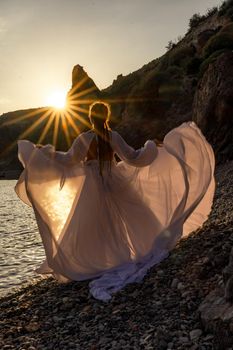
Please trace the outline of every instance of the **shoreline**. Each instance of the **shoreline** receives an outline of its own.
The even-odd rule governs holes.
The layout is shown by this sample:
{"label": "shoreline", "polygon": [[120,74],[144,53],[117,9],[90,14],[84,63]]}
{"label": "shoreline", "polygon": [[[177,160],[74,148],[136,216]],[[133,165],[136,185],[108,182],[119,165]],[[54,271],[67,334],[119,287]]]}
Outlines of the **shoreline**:
{"label": "shoreline", "polygon": [[233,241],[233,161],[216,167],[216,183],[217,187],[212,211],[206,223],[199,229],[180,241],[167,258],[150,270],[142,283],[129,285],[121,291],[115,294],[109,302],[100,302],[89,295],[88,288],[89,281],[73,282],[63,285],[58,283],[51,277],[46,278],[42,277],[41,281],[26,284],[16,291],[0,298],[0,303],[2,318],[0,325],[0,349],[26,349],[30,350],[55,349],[69,350],[76,349],[89,350],[126,349],[130,350],[149,349],[153,350],[178,349],[182,350],[190,349],[194,350],[203,349],[221,349],[223,342],[229,341],[229,337],[224,337],[224,333],[218,333],[204,327],[200,315],[199,307],[211,291],[217,288],[223,288],[222,270],[228,264],[229,256]]}

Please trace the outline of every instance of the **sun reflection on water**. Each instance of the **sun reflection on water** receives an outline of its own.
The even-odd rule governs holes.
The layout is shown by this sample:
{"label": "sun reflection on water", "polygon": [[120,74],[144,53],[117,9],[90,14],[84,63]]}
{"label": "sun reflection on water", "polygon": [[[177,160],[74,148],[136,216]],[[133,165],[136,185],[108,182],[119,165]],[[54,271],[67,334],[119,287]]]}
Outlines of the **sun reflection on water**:
{"label": "sun reflection on water", "polygon": [[75,192],[72,188],[68,186],[64,186],[61,191],[58,185],[53,186],[51,185],[46,191],[43,195],[43,199],[42,204],[43,207],[46,212],[46,214],[51,222],[51,227],[56,240],[58,239],[65,224],[68,218],[75,196]]}

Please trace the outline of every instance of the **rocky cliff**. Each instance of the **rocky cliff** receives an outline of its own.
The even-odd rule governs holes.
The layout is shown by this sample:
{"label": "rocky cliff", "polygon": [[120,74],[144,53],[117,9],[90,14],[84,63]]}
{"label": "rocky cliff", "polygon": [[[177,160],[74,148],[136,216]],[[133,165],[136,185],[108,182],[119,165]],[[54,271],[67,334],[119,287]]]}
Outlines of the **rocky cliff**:
{"label": "rocky cliff", "polygon": [[[103,96],[110,99],[114,98],[121,101],[114,108],[114,115],[119,121],[118,128],[131,143],[135,145],[141,144],[147,137],[157,137],[162,138],[171,129],[184,121],[193,120],[198,124],[214,148],[218,162],[233,158],[233,73],[232,69],[233,61],[233,26],[230,9],[233,11],[233,1],[228,1],[226,6],[222,6],[219,10],[215,9],[209,10],[206,16],[194,15],[190,22],[190,28],[186,35],[177,43],[169,43],[169,49],[166,54],[144,66],[139,70],[124,77],[120,74],[112,85],[103,91]],[[134,124],[134,132],[131,131]]]}
{"label": "rocky cliff", "polygon": [[[112,106],[112,124],[125,138],[129,143],[136,147],[141,146],[146,139],[156,137],[162,139],[167,132],[184,121],[193,120],[198,124],[214,148],[218,163],[233,159],[233,21],[233,0],[228,0],[218,8],[210,9],[204,17],[196,14],[190,19],[189,30],[177,43],[169,42],[167,51],[163,56],[152,61],[136,71],[125,76],[121,74],[114,80],[112,85],[101,91],[80,65],[75,66],[72,73],[72,86],[67,95],[67,112],[68,118],[57,118],[58,139],[55,145],[60,149],[66,149],[79,132],[88,128],[88,107],[96,99],[108,100]],[[15,141],[23,136],[35,142],[41,141],[43,130],[47,128],[47,134],[43,139],[43,143],[54,143],[54,132],[56,120],[48,126],[46,118],[40,119],[43,113],[52,114],[48,107],[39,109],[19,111],[3,114],[0,118],[0,133],[1,137],[0,146],[0,171],[10,168],[15,169],[19,168],[16,155],[17,151]],[[29,134],[28,130],[31,124],[38,125]]]}

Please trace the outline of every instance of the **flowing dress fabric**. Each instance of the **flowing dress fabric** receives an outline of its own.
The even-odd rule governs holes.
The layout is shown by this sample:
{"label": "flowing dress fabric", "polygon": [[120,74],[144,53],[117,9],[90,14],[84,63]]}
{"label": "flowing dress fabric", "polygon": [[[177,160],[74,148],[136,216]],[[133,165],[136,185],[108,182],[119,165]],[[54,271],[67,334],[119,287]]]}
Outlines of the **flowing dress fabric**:
{"label": "flowing dress fabric", "polygon": [[211,147],[194,122],[188,122],[170,131],[165,137],[163,146],[157,148],[153,141],[148,140],[141,149],[135,150],[127,144],[117,132],[111,131],[111,145],[114,152],[122,160],[118,163],[112,161],[111,174],[105,169],[101,178],[97,160],[85,160],[90,145],[95,134],[90,131],[79,135],[67,153],[55,151],[50,144],[37,149],[34,144],[26,140],[18,140],[18,154],[24,168],[15,188],[20,199],[33,208],[47,258],[36,271],[42,274],[52,274],[59,282],[78,281],[90,279],[90,293],[96,298],[105,301],[111,298],[111,294],[123,288],[127,283],[141,282],[149,268],[166,258],[179,239],[201,226],[206,220],[211,209],[215,187],[214,174],[214,155]]}

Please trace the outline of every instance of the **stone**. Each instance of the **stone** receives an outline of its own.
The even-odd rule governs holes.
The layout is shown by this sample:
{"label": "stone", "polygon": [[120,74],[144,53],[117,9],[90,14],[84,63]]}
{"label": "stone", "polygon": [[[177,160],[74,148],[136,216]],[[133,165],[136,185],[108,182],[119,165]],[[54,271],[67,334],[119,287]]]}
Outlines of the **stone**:
{"label": "stone", "polygon": [[59,317],[55,315],[54,317],[53,315],[53,320],[56,324],[57,323],[64,320],[64,318],[63,317]]}
{"label": "stone", "polygon": [[159,276],[163,276],[164,275],[164,271],[160,269],[157,271],[157,275]]}
{"label": "stone", "polygon": [[26,331],[31,332],[37,332],[35,331],[39,330],[40,326],[40,324],[36,322],[30,322],[29,324],[25,326]]}
{"label": "stone", "polygon": [[63,297],[62,300],[63,303],[66,303],[70,301],[70,298],[68,297]]}
{"label": "stone", "polygon": [[179,290],[183,290],[185,287],[183,283],[181,282],[179,282],[177,286],[178,291]]}
{"label": "stone", "polygon": [[202,334],[202,330],[200,329],[196,329],[192,330],[189,334],[191,340],[195,340],[199,339],[199,338]]}
{"label": "stone", "polygon": [[214,335],[219,339],[219,330],[222,329],[223,333],[221,339],[222,344],[227,344],[231,342],[233,343],[233,338],[232,334],[231,325],[233,322],[233,305],[226,301],[224,294],[224,288],[217,288],[209,293],[204,300],[200,305],[198,310],[200,313],[202,324],[205,330],[212,333]]}
{"label": "stone", "polygon": [[162,338],[159,342],[158,347],[159,345],[159,349],[164,350],[168,349],[167,348],[167,342],[163,339]]}
{"label": "stone", "polygon": [[184,343],[188,343],[189,342],[189,338],[187,337],[179,337],[179,343],[183,344]]}
{"label": "stone", "polygon": [[177,288],[179,281],[177,278],[175,278],[172,280],[171,287],[171,288],[175,288],[173,289]]}
{"label": "stone", "polygon": [[186,291],[183,293],[182,294],[181,296],[183,296],[181,297],[185,299],[186,298],[190,295],[190,291]]}

